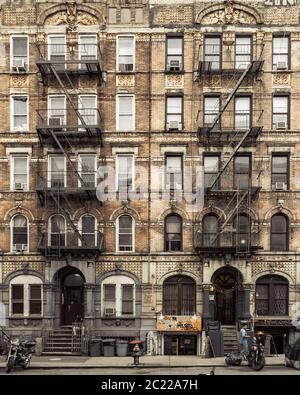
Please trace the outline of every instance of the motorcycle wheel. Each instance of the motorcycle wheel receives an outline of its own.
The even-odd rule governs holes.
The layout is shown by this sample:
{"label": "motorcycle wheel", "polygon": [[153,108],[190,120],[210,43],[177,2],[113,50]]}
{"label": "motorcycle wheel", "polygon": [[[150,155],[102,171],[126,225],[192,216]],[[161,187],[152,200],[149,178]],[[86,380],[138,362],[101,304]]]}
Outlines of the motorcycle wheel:
{"label": "motorcycle wheel", "polygon": [[14,357],[12,356],[10,356],[6,364],[6,372],[9,373],[11,373],[9,372],[13,369],[14,363]]}
{"label": "motorcycle wheel", "polygon": [[252,367],[254,371],[259,371],[263,369],[265,365],[265,358],[262,356],[259,363],[256,363],[254,360]]}

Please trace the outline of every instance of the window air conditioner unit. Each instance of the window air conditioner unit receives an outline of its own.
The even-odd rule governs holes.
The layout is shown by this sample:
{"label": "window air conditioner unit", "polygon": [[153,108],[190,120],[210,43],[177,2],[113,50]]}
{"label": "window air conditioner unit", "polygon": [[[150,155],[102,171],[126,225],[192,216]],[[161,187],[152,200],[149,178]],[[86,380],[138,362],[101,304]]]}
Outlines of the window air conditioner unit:
{"label": "window air conditioner unit", "polygon": [[277,190],[287,190],[287,184],[283,182],[276,182],[274,186],[274,189]]}
{"label": "window air conditioner unit", "polygon": [[172,71],[180,71],[181,67],[180,66],[180,61],[178,60],[171,60],[169,64],[169,70]]}
{"label": "window air conditioner unit", "polygon": [[287,62],[285,61],[279,61],[278,63],[277,61],[276,68],[278,70],[286,70],[287,68]]}
{"label": "window air conditioner unit", "polygon": [[62,180],[51,180],[51,187],[54,188],[64,188],[64,181]]}
{"label": "window air conditioner unit", "polygon": [[14,244],[13,246],[13,250],[16,252],[22,252],[27,250],[27,245],[25,244]]}
{"label": "window air conditioner unit", "polygon": [[129,64],[125,63],[127,64],[119,64],[119,70],[120,72],[124,72],[133,71],[133,64]]}
{"label": "window air conditioner unit", "polygon": [[179,122],[177,121],[169,121],[168,124],[168,130],[179,130]]}
{"label": "window air conditioner unit", "polygon": [[22,190],[26,189],[26,184],[24,183],[15,183],[14,188],[16,190]]}
{"label": "window air conditioner unit", "polygon": [[25,60],[26,59],[14,59],[13,62],[13,70],[17,72],[25,72],[27,70],[27,66]]}
{"label": "window air conditioner unit", "polygon": [[284,121],[280,121],[282,122],[277,122],[276,125],[276,130],[286,130],[287,128],[287,123]]}
{"label": "window air conditioner unit", "polygon": [[58,117],[50,117],[49,120],[49,125],[52,126],[61,126],[62,124],[62,118]]}
{"label": "window air conditioner unit", "polygon": [[114,316],[115,314],[115,309],[113,308],[105,308],[104,311],[104,315],[107,316]]}

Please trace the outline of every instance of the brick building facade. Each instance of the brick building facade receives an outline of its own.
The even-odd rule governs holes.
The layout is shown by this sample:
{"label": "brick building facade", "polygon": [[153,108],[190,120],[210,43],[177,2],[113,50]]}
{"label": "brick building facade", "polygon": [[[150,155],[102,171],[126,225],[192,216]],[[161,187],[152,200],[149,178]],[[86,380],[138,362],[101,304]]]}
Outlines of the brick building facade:
{"label": "brick building facade", "polygon": [[[210,328],[221,326],[224,333],[245,320],[252,329],[272,335],[279,352],[285,343],[294,341],[297,331],[295,320],[300,307],[300,215],[298,206],[300,146],[299,111],[300,61],[297,54],[300,47],[300,6],[297,1],[215,1],[167,0],[68,2],[1,1],[0,72],[1,99],[0,154],[0,295],[2,322],[8,332],[39,336],[83,319],[88,336],[147,340],[149,348],[160,354],[199,354],[203,351],[205,335]],[[204,169],[204,190],[197,195],[199,168]],[[111,196],[100,202],[107,182]],[[195,328],[201,318],[201,330]]]}

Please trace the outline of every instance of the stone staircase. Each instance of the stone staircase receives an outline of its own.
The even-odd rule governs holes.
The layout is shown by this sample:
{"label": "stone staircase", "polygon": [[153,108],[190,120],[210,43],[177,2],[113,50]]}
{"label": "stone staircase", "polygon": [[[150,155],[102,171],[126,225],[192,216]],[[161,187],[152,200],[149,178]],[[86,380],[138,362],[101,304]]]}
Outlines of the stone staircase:
{"label": "stone staircase", "polygon": [[72,326],[66,326],[59,329],[49,332],[46,338],[44,339],[43,354],[70,355],[80,355],[80,351],[78,350],[79,344],[74,344],[74,339],[72,335]]}
{"label": "stone staircase", "polygon": [[227,325],[222,325],[221,328],[223,334],[224,348],[224,355],[226,355],[231,352],[234,351],[239,351],[238,338],[238,336],[237,331],[235,326]]}

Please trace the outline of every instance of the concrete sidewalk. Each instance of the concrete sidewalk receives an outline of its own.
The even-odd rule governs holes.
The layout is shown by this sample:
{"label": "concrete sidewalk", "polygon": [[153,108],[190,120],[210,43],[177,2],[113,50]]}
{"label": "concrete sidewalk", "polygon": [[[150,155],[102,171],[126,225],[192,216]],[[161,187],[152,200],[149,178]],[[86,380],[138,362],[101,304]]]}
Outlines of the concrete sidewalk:
{"label": "concrete sidewalk", "polygon": [[[55,356],[46,355],[42,356],[32,356],[31,368],[43,369],[78,368],[129,368],[137,368],[133,366],[133,357],[94,357],[82,356]],[[214,366],[219,367],[225,367],[225,357],[211,358],[203,358],[199,356],[141,356],[139,368],[149,367],[154,368],[159,368],[166,367],[170,368],[187,367],[210,367]],[[284,366],[284,355],[278,355],[280,356],[266,357],[266,366]],[[0,368],[5,368],[5,356],[0,356]]]}

